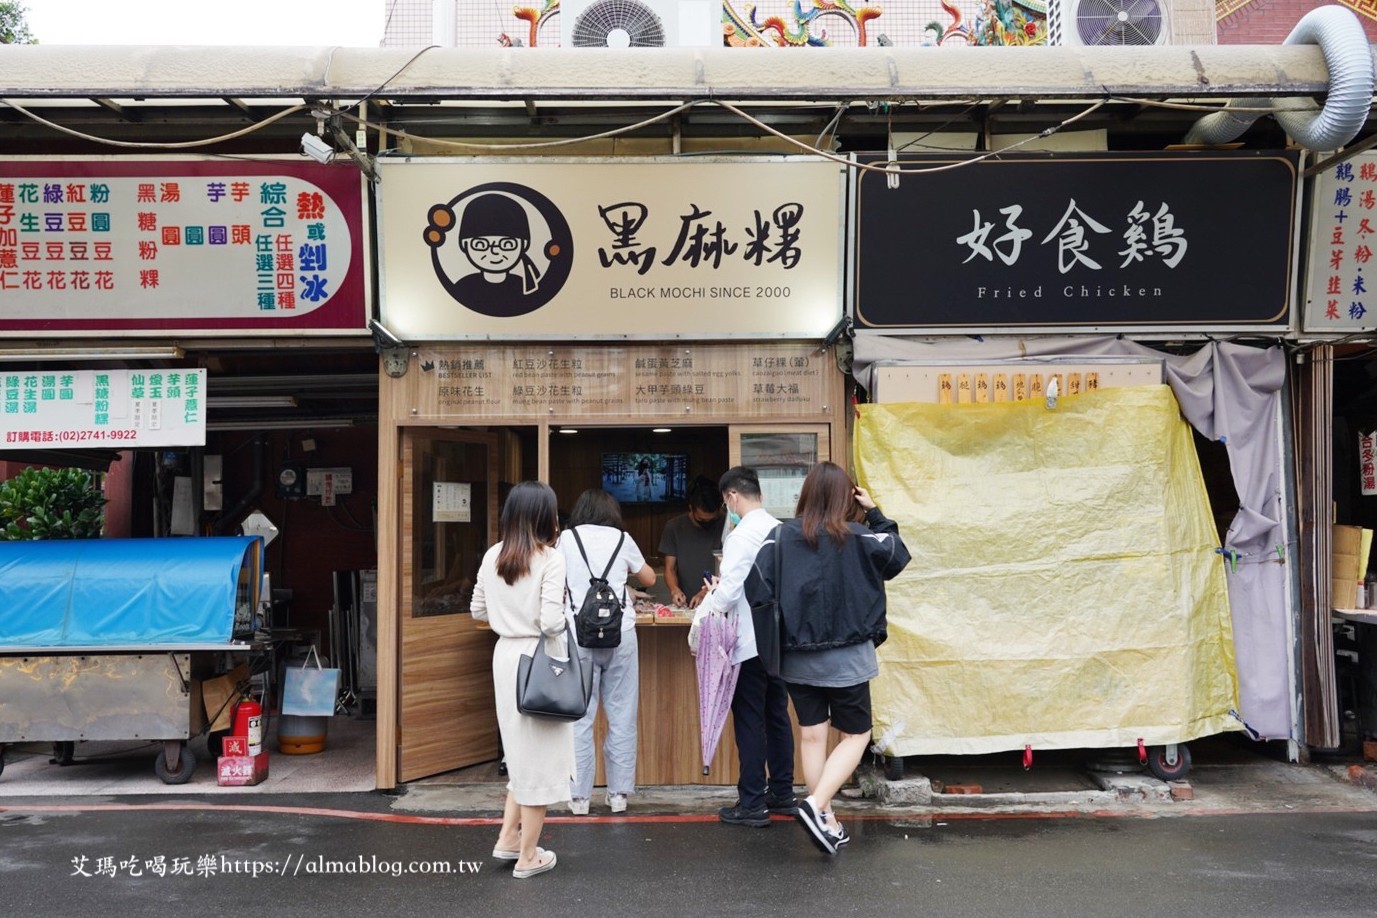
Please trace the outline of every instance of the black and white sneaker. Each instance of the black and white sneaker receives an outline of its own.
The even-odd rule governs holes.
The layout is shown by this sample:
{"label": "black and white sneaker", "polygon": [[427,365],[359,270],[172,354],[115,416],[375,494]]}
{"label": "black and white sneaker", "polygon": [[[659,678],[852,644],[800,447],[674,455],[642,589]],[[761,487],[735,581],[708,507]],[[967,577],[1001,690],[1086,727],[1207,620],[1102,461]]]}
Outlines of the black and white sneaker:
{"label": "black and white sneaker", "polygon": [[825,853],[833,856],[836,852],[838,845],[836,837],[826,826],[821,816],[808,799],[799,800],[796,817],[808,832],[810,839]]}
{"label": "black and white sneaker", "polygon": [[[849,843],[851,839],[845,828],[835,816],[835,813],[829,812],[822,814],[824,822],[825,829],[835,842],[837,849]],[[828,820],[836,821],[838,827],[834,830],[827,825]]]}

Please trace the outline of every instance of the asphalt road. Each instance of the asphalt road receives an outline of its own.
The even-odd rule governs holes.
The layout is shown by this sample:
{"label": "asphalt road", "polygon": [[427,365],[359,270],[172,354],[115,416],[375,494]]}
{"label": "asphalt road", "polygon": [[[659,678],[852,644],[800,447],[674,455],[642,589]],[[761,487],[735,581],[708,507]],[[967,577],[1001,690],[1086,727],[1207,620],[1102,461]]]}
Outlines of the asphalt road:
{"label": "asphalt road", "polygon": [[1371,916],[1377,906],[1377,813],[1344,811],[1172,816],[1115,815],[879,816],[849,820],[854,842],[833,859],[820,854],[793,821],[779,820],[766,830],[725,827],[699,816],[551,821],[542,844],[559,852],[559,865],[547,874],[520,881],[489,855],[496,833],[492,820],[396,813],[379,794],[256,799],[250,806],[190,798],[177,801],[67,799],[0,802],[0,914],[20,916],[459,916],[815,916],[858,915],[987,916]]}

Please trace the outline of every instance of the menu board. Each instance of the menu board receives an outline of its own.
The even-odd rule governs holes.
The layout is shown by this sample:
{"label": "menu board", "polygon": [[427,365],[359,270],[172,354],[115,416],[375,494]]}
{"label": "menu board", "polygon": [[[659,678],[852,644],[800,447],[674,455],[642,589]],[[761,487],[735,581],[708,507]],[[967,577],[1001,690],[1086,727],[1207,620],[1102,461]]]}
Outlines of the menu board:
{"label": "menu board", "polygon": [[0,371],[0,459],[5,449],[59,448],[93,448],[122,449],[139,447],[205,445],[205,370],[118,370]]}
{"label": "menu board", "polygon": [[1304,329],[1308,331],[1332,331],[1343,332],[1377,328],[1377,298],[1370,289],[1373,280],[1363,272],[1370,271],[1377,224],[1377,155],[1367,151],[1330,167],[1316,176],[1311,206],[1305,292]]}
{"label": "menu board", "polygon": [[399,416],[428,417],[724,417],[819,417],[829,411],[828,393],[838,373],[831,353],[814,345],[762,344],[684,347],[658,346],[592,347],[440,347],[419,349],[405,378],[384,383],[405,401]]}
{"label": "menu board", "polygon": [[266,334],[285,330],[322,332],[365,328],[362,191],[356,167],[285,161],[9,160],[0,164],[0,329],[35,334],[199,330],[207,333]]}

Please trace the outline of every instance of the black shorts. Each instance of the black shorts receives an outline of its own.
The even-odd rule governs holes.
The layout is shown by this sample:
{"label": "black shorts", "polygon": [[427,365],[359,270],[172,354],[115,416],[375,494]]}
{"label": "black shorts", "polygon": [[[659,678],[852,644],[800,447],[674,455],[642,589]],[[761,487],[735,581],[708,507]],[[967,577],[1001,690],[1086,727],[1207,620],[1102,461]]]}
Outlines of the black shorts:
{"label": "black shorts", "polygon": [[866,734],[872,729],[872,714],[869,682],[842,688],[821,687],[791,683],[786,684],[800,726],[810,726],[831,722],[831,726],[843,733],[854,735]]}

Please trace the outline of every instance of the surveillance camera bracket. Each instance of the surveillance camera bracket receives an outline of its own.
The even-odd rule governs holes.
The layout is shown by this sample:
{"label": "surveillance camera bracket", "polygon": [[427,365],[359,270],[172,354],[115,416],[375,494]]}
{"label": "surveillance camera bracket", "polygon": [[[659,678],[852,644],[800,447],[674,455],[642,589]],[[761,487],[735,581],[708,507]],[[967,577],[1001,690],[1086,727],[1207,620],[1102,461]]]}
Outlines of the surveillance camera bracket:
{"label": "surveillance camera bracket", "polygon": [[370,157],[360,149],[340,126],[337,113],[333,113],[320,109],[313,109],[312,114],[316,119],[318,128],[317,133],[322,135],[328,130],[329,135],[353,160],[370,182],[377,184],[379,178]]}

